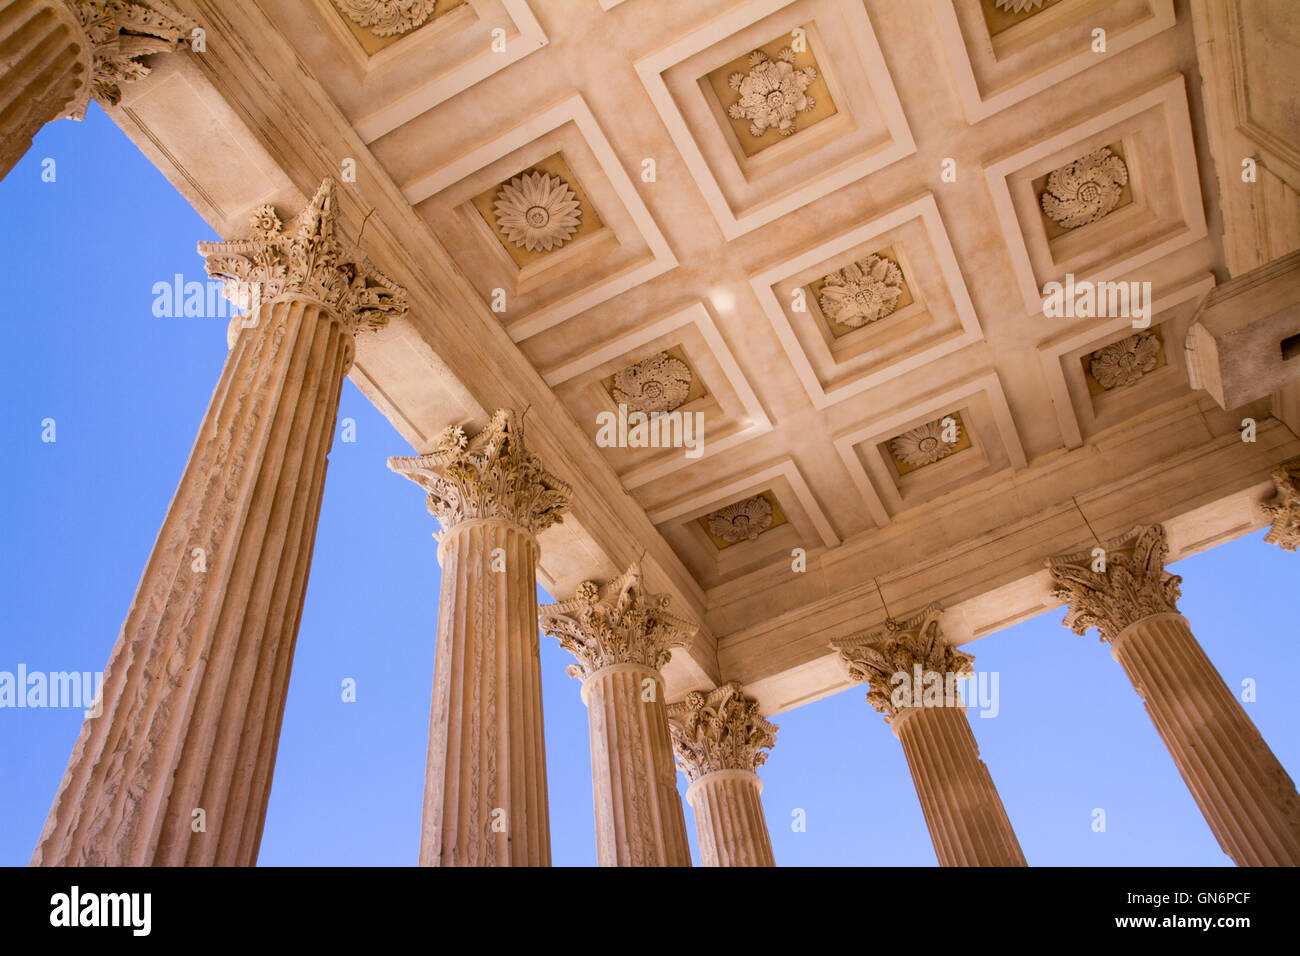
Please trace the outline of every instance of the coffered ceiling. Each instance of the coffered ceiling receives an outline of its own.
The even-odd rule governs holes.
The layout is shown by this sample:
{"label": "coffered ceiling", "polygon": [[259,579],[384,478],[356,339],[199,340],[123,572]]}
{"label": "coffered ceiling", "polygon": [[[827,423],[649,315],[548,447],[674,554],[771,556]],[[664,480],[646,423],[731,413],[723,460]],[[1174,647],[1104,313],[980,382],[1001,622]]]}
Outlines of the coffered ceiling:
{"label": "coffered ceiling", "polygon": [[[966,641],[1047,607],[1041,559],[1142,520],[1190,521],[1182,547],[1207,546],[1192,526],[1239,534],[1259,524],[1244,504],[1296,438],[1275,422],[1248,448],[1235,434],[1243,413],[1268,419],[1267,405],[1229,415],[1188,387],[1181,342],[1197,306],[1226,265],[1211,227],[1218,186],[1200,112],[1197,55],[1190,18],[1173,0],[462,0],[380,5],[346,0],[263,0],[228,21],[253,58],[293,52],[296,69],[262,68],[315,147],[298,155],[262,127],[273,97],[221,122],[223,133],[273,157],[260,194],[229,199],[217,227],[232,229],[237,204],[307,187],[327,158],[356,160],[355,197],[370,236],[383,224],[416,268],[435,259],[464,303],[382,334],[361,350],[354,379],[416,445],[508,396],[485,385],[449,342],[458,336],[529,370],[550,397],[532,414],[564,441],[584,443],[557,466],[611,479],[586,488],[627,519],[603,538],[588,514],[543,543],[548,585],[563,589],[648,547],[656,574],[707,626],[674,690],[734,677],[749,682],[769,713],[844,686],[826,642],[938,599],[954,609],[950,633]],[[1154,301],[1149,328],[1137,331],[1128,318],[1045,318],[1043,286],[1066,278],[1151,282]],[[599,441],[600,421],[619,406],[703,416],[700,451]],[[253,93],[220,72],[253,69],[234,55],[175,69],[186,83],[218,89],[215,114]],[[146,88],[118,122],[158,144],[179,121],[149,114]],[[188,194],[216,174],[183,162]],[[409,16],[375,22],[378,6],[408,8]],[[194,1],[200,19],[222,5]]]}

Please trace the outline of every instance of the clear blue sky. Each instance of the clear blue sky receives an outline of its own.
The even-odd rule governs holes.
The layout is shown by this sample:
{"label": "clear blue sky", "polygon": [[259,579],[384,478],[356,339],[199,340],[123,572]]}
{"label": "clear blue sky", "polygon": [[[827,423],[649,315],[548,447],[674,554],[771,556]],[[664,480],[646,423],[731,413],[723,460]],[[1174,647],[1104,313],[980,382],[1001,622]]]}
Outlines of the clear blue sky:
{"label": "clear blue sky", "polygon": [[[154,317],[152,286],[177,274],[204,280],[195,242],[217,236],[94,104],[84,123],[52,123],[0,186],[0,276],[4,279],[1,438],[4,447],[0,671],[103,671],[227,353],[223,320]],[[417,858],[439,582],[431,519],[416,485],[386,470],[386,456],[411,453],[408,445],[348,381],[339,417],[356,419],[356,443],[334,442],[261,852],[261,864],[411,865]],[[1094,634],[1080,638],[1063,627],[1059,609],[968,646],[981,670],[999,672],[1000,714],[971,724],[1031,865],[1227,865],[1123,672]],[[854,689],[778,717],[778,743],[762,772],[766,813],[778,864],[935,865],[935,857],[901,749],[882,719]],[[1261,532],[1172,566],[1184,578],[1181,610],[1231,688],[1253,677],[1258,697],[1247,709],[1289,772],[1300,773],[1300,698],[1289,685],[1300,663],[1294,597],[1300,557],[1263,543]],[[30,857],[81,725],[77,709],[0,709],[0,864],[23,865]],[[541,641],[553,859],[557,866],[595,863],[587,719],[565,654],[546,636]],[[341,701],[341,680],[357,680],[358,702]],[[44,418],[56,419],[57,442],[40,441]],[[56,181],[41,182],[42,159],[56,160]],[[1107,830],[1092,832],[1092,810],[1106,809]],[[790,827],[795,808],[806,811],[806,832]],[[696,858],[693,816],[686,820]]]}

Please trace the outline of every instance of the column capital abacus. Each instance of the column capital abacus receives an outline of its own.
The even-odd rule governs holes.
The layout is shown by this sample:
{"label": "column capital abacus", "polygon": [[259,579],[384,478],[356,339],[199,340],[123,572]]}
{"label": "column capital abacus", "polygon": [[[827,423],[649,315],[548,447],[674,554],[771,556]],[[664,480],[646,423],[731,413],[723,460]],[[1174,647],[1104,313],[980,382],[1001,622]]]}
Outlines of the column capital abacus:
{"label": "column capital abacus", "polygon": [[283,224],[270,204],[258,207],[250,216],[251,237],[222,242],[199,242],[198,249],[210,277],[225,282],[225,296],[250,316],[255,316],[261,305],[285,296],[302,296],[316,301],[340,317],[352,333],[376,330],[407,313],[407,292],[370,264],[364,254],[338,237],[338,209],[333,178],[326,178],[305,208],[291,222]]}
{"label": "column capital abacus", "polygon": [[121,100],[120,84],[138,79],[148,74],[151,69],[139,59],[152,54],[176,51],[189,44],[197,23],[162,0],[64,0],[64,4],[78,22],[88,42],[91,61],[90,80],[62,115],[82,120],[91,95],[113,106]]}
{"label": "column capital abacus", "polygon": [[478,519],[508,521],[534,535],[559,522],[568,509],[572,488],[545,469],[537,455],[527,451],[522,423],[512,409],[499,409],[471,440],[459,425],[444,429],[431,451],[419,456],[388,458],[389,469],[414,481],[427,491],[428,511],[439,520],[442,531],[434,535],[440,542],[449,529],[468,521]]}
{"label": "column capital abacus", "polygon": [[[830,641],[830,647],[839,653],[853,680],[870,684],[866,700],[891,723],[900,712],[917,700],[924,700],[921,687],[912,687],[910,683],[929,675],[938,675],[944,679],[971,674],[974,657],[948,644],[940,630],[941,606],[932,602],[914,616],[901,621],[888,617],[883,626],[866,634]],[[945,691],[941,696],[943,705],[955,706],[960,703]],[[897,677],[905,674],[906,680]]]}
{"label": "column capital abacus", "polygon": [[1275,496],[1268,502],[1262,505],[1262,510],[1271,522],[1271,527],[1264,540],[1288,551],[1296,551],[1300,546],[1300,456],[1284,462],[1272,475],[1276,491]]}
{"label": "column capital abacus", "polygon": [[1067,603],[1068,610],[1063,622],[1081,636],[1091,627],[1097,627],[1102,641],[1112,642],[1131,625],[1158,614],[1178,614],[1177,601],[1180,595],[1180,577],[1164,570],[1169,550],[1163,525],[1137,526],[1102,548],[1049,558],[1046,562],[1053,581],[1052,596]]}
{"label": "column capital abacus", "polygon": [[694,691],[681,701],[668,706],[668,717],[678,768],[692,784],[708,774],[729,770],[754,772],[767,760],[767,753],[775,744],[778,727],[761,716],[757,701],[744,695],[742,684],[733,680],[709,692]]}
{"label": "column capital abacus", "polygon": [[541,630],[558,638],[561,646],[575,656],[578,662],[567,669],[569,675],[585,679],[603,668],[616,664],[639,664],[657,672],[668,662],[673,647],[682,645],[692,638],[699,626],[666,611],[671,599],[667,594],[646,594],[640,565],[634,563],[625,573],[605,586],[603,598],[599,586],[591,581],[582,582],[571,600],[542,606],[539,610]]}

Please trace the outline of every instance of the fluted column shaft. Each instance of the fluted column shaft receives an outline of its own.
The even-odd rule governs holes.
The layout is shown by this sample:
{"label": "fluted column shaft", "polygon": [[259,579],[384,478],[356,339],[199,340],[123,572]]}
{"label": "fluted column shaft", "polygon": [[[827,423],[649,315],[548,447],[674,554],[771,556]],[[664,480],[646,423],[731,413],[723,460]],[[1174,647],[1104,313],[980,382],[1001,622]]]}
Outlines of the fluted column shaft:
{"label": "fluted column shaft", "polygon": [[695,813],[701,861],[704,866],[753,867],[775,865],[770,836],[765,820],[761,800],[762,783],[757,773],[749,770],[725,769],[706,774],[692,783],[687,791],[686,798]]}
{"label": "fluted column shaft", "polygon": [[562,520],[572,489],[546,470],[537,456],[526,449],[522,422],[512,410],[501,408],[471,440],[460,425],[446,429],[423,456],[389,458],[389,468],[413,480],[428,492],[426,503],[441,525],[439,552],[442,574],[420,863],[437,866],[549,866],[550,852],[536,595],[537,533]]}
{"label": "fluted column shaft", "polygon": [[830,643],[848,666],[850,678],[868,683],[867,701],[886,717],[903,747],[940,866],[1026,866],[1026,861],[986,765],[979,758],[979,750],[953,679],[973,673],[973,656],[947,643],[939,627],[943,609],[934,602],[904,621],[887,618],[884,627],[863,635],[834,640]]}
{"label": "fluted column shaft", "polygon": [[468,519],[445,530],[439,550],[442,574],[420,861],[428,866],[549,866],[550,854],[535,577],[538,548],[535,535],[508,520]]}
{"label": "fluted column shaft", "polygon": [[[336,313],[307,297],[288,294],[260,306],[255,324],[238,334],[104,676],[103,715],[87,718],[32,861],[44,865],[247,865],[255,862],[263,825],[295,641],[303,601],[342,382],[354,356],[354,338]],[[206,832],[195,832],[195,810],[203,810]]]}
{"label": "fluted column shaft", "polygon": [[631,662],[603,667],[584,680],[581,694],[589,712],[598,865],[605,866],[691,866],[683,808],[675,784],[676,777],[661,675],[649,667]]}
{"label": "fluted column shaft", "polygon": [[602,589],[592,580],[581,583],[572,599],[541,607],[541,626],[577,659],[567,672],[583,680],[581,695],[589,713],[598,863],[603,866],[691,866],[682,804],[676,790],[672,740],[661,669],[669,660],[672,647],[681,645],[695,633],[697,626],[668,612],[669,596],[645,592],[640,564],[635,564]]}
{"label": "fluted column shaft", "polygon": [[979,758],[978,746],[964,708],[955,706],[904,707],[893,717],[892,728],[902,745],[940,865],[945,866],[1026,866],[1026,861],[986,765]]}
{"label": "fluted column shaft", "polygon": [[28,150],[35,135],[45,124],[64,114],[85,91],[91,76],[90,43],[64,0],[0,0],[0,178],[6,175]]}
{"label": "fluted column shaft", "polygon": [[1112,654],[1128,676],[1223,851],[1240,866],[1300,866],[1300,802],[1293,782],[1195,639],[1185,618],[1173,612],[1149,616],[1129,626],[1112,641]]}
{"label": "fluted column shaft", "polygon": [[1049,558],[1047,564],[1054,583],[1053,595],[1069,604],[1064,623],[1080,635],[1095,626],[1129,677],[1222,849],[1238,865],[1300,865],[1300,798],[1291,779],[1194,638],[1188,624],[1177,609],[1181,578],[1165,570],[1169,549],[1164,527],[1140,526],[1096,549]]}

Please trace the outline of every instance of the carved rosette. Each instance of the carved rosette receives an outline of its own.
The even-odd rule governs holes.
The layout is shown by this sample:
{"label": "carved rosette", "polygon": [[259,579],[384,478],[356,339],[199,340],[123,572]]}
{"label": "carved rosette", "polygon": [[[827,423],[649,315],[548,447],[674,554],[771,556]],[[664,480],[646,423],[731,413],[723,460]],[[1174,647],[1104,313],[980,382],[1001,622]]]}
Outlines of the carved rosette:
{"label": "carved rosette", "polygon": [[954,421],[954,433],[957,437],[954,442],[949,442],[944,439],[944,428],[942,418],[906,431],[890,440],[890,450],[898,461],[915,467],[919,467],[939,461],[952,453],[956,440],[960,440],[960,426]]}
{"label": "carved rosette", "polygon": [[672,411],[684,404],[689,394],[693,376],[684,362],[664,352],[660,352],[615,373],[611,392],[613,398],[633,411],[648,413]]}
{"label": "carved rosette", "polygon": [[867,701],[891,723],[901,708],[895,705],[892,696],[899,685],[892,680],[896,674],[904,674],[912,681],[918,665],[923,675],[969,675],[973,668],[973,656],[949,645],[943,637],[939,625],[942,608],[933,602],[916,615],[901,622],[888,618],[882,628],[864,635],[835,640],[829,643],[847,665],[850,679],[869,684]]}
{"label": "carved rosette", "polygon": [[560,177],[541,172],[531,172],[514,178],[497,192],[493,205],[497,226],[507,240],[529,251],[548,251],[561,246],[575,235],[581,223],[582,207],[573,189]]}
{"label": "carved rosette", "polygon": [[762,717],[756,701],[745,696],[741,683],[732,681],[708,693],[693,691],[684,700],[669,706],[668,717],[678,768],[691,783],[710,773],[723,770],[755,771],[766,761],[767,753],[775,744],[778,727]]}
{"label": "carved rosette", "polygon": [[1094,351],[1090,358],[1089,367],[1093,376],[1101,386],[1107,390],[1134,384],[1146,373],[1154,369],[1158,361],[1161,345],[1159,338],[1151,332],[1139,332]]}
{"label": "carved rosette", "polygon": [[442,533],[470,519],[494,519],[511,521],[534,535],[561,521],[573,491],[568,485],[545,469],[538,457],[526,449],[522,424],[513,410],[503,409],[496,412],[482,430],[470,439],[459,425],[448,428],[441,434],[430,453],[411,457],[389,457],[388,468],[413,480],[428,492],[428,509],[441,523]]}
{"label": "carved rosette", "polygon": [[337,236],[337,204],[334,181],[328,177],[302,212],[285,227],[268,204],[254,211],[250,220],[251,237],[227,242],[202,242],[197,245],[210,277],[224,280],[226,296],[249,315],[255,315],[262,304],[291,293],[315,299],[342,318],[353,333],[375,330],[407,312],[406,291],[373,267],[360,251],[348,246]]}
{"label": "carved rosette", "polygon": [[437,0],[334,0],[336,7],[355,23],[379,37],[395,36],[407,33],[421,26],[433,16]]}
{"label": "carved rosette", "polygon": [[574,655],[578,662],[567,669],[568,675],[585,679],[605,667],[623,663],[639,664],[657,672],[669,661],[672,648],[686,643],[698,629],[698,625],[667,612],[670,596],[662,594],[646,594],[640,566],[634,563],[623,575],[608,584],[602,598],[600,589],[593,581],[582,582],[571,600],[542,606],[539,610],[541,630],[559,639],[560,645]]}
{"label": "carved rosette", "polygon": [[1157,614],[1176,614],[1181,578],[1163,570],[1169,552],[1163,525],[1136,527],[1104,548],[1105,571],[1092,570],[1099,562],[1091,549],[1070,555],[1048,558],[1047,565],[1054,583],[1052,594],[1070,606],[1063,622],[1079,635],[1084,635],[1089,627],[1097,627],[1102,641],[1109,642],[1134,623]]}
{"label": "carved rosette", "polygon": [[1103,147],[1049,173],[1041,201],[1042,209],[1048,217],[1063,227],[1071,229],[1099,220],[1115,208],[1121,196],[1122,188],[1128,181],[1128,172],[1124,161],[1108,148]]}
{"label": "carved rosette", "polygon": [[1296,551],[1300,546],[1300,458],[1295,458],[1284,463],[1273,475],[1276,491],[1274,498],[1261,507],[1272,525],[1264,540],[1277,545],[1287,551]]}
{"label": "carved rosette", "polygon": [[706,520],[711,533],[726,542],[733,543],[755,539],[772,525],[774,518],[772,506],[761,494],[733,503],[708,514]]}
{"label": "carved rosette", "polygon": [[89,40],[93,62],[91,83],[85,93],[66,114],[81,120],[90,94],[115,106],[121,99],[120,83],[132,81],[148,74],[151,70],[140,59],[154,53],[173,52],[189,44],[197,24],[162,0],[65,0]]}
{"label": "carved rosette", "polygon": [[778,53],[778,60],[772,61],[761,50],[750,53],[748,73],[733,73],[728,79],[729,86],[740,94],[738,100],[728,106],[728,115],[735,120],[749,119],[751,136],[760,137],[770,129],[777,129],[783,137],[797,132],[796,119],[798,113],[815,109],[815,100],[805,92],[818,75],[812,66],[797,70],[792,66],[796,54],[787,46]]}
{"label": "carved rosette", "polygon": [[819,303],[823,313],[835,323],[850,328],[858,328],[892,314],[903,291],[903,278],[900,268],[888,259],[872,255],[863,260],[857,261],[823,277],[824,284],[819,294]]}

